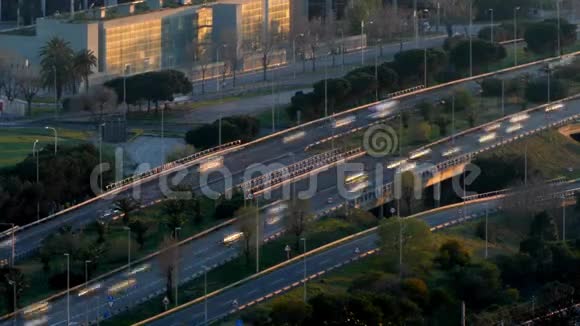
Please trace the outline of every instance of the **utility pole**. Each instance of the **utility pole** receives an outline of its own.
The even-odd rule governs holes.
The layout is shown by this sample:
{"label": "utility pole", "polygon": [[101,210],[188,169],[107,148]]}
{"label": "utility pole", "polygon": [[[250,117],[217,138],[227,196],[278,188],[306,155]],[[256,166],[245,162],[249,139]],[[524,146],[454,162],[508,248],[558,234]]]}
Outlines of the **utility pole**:
{"label": "utility pole", "polygon": [[260,213],[259,204],[259,198],[260,197],[256,196],[256,236],[255,234],[256,241],[255,246],[256,244],[256,273],[259,273],[260,269],[260,254],[259,250],[260,240],[260,216],[259,211]]}
{"label": "utility pole", "polygon": [[562,240],[564,244],[566,241],[566,209],[565,196],[562,196],[562,236]]}
{"label": "utility pole", "polygon": [[469,7],[469,55],[470,73],[470,77],[473,76],[473,49],[472,34],[473,14],[473,0],[470,0]]}
{"label": "utility pole", "polygon": [[308,302],[307,301],[307,278],[306,259],[306,238],[304,237],[300,239],[303,241],[303,246],[304,250],[303,255],[304,253],[303,260],[303,295],[304,303]]}
{"label": "utility pole", "polygon": [[488,256],[488,206],[486,202],[485,207],[485,257],[487,260]]}
{"label": "utility pole", "polygon": [[465,326],[466,324],[466,310],[465,303],[463,300],[461,303],[461,326]]}

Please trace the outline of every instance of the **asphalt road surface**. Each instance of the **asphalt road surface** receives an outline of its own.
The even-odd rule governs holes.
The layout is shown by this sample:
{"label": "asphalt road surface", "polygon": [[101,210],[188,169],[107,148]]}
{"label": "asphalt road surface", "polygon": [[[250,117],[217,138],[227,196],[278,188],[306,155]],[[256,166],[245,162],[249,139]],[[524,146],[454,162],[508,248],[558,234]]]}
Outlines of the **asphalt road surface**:
{"label": "asphalt road surface", "polygon": [[[119,273],[101,281],[100,295],[92,296],[78,296],[78,292],[71,294],[70,302],[71,320],[81,323],[88,315],[89,320],[96,320],[96,316],[107,317],[135,304],[151,295],[163,293],[164,279],[157,258],[148,262],[150,269],[131,276]],[[236,256],[240,250],[236,245],[228,247],[221,243],[224,237],[237,231],[235,225],[227,227],[191,242],[181,247],[179,269],[180,281],[184,282],[202,273],[204,266],[211,267],[229,260]],[[512,133],[507,133],[505,129],[514,124],[505,120],[495,131],[498,135],[495,141],[517,136],[536,129],[554,121],[580,113],[580,100],[573,100],[563,108],[547,114],[542,110],[538,110],[519,122],[523,127]],[[439,154],[450,147],[450,143],[461,149],[459,154],[490,146],[489,142],[480,142],[480,137],[487,133],[481,129],[457,137],[451,141],[433,146],[429,155],[421,160],[415,160],[420,164],[434,164],[446,159]],[[337,168],[330,168],[317,175],[318,187],[311,199],[311,206],[318,212],[337,204],[339,199],[328,202],[328,198],[337,198],[341,197],[336,176]],[[50,302],[50,310],[46,317],[50,325],[66,324],[66,296],[62,296]],[[384,158],[376,158],[365,156],[353,161],[363,164],[365,171],[375,171],[377,162],[385,163]],[[109,293],[111,287],[129,278],[134,279],[136,283],[127,291],[122,291],[118,294]],[[373,184],[389,182],[393,179],[393,169],[385,169],[379,180],[377,175],[371,178]],[[271,225],[264,223],[265,238],[282,231],[283,223],[279,222]],[[442,224],[450,219],[451,215],[436,214],[425,219],[432,225]],[[307,178],[296,183],[297,192],[309,186]],[[290,163],[286,154],[274,160]],[[271,193],[274,200],[280,195],[281,188]],[[222,178],[216,178],[214,185],[223,185]],[[369,116],[367,111],[362,117]],[[226,166],[232,162],[226,160]],[[322,129],[330,127],[321,125]],[[244,151],[237,152],[249,155]],[[578,187],[574,184],[568,187]]]}
{"label": "asphalt road surface", "polygon": [[[303,286],[302,283],[297,285],[296,282],[303,282],[306,270],[306,279],[321,272],[325,272],[334,266],[348,262],[364,253],[379,248],[379,239],[376,233],[372,233],[366,236],[352,240],[340,245],[316,254],[271,272],[259,278],[250,281],[212,297],[207,300],[207,318],[205,311],[205,303],[203,302],[185,308],[148,324],[149,325],[169,326],[188,325],[204,325],[206,321],[210,323],[237,311],[236,307],[241,307],[271,294],[277,295],[284,292],[276,292],[288,287]],[[464,216],[457,207],[455,207],[422,217],[429,226],[434,227]],[[502,200],[491,200],[487,202],[480,202],[471,204],[467,207],[471,215],[478,216],[484,215],[486,210],[493,213],[501,204]],[[235,299],[237,305],[233,304]]]}
{"label": "asphalt road surface", "polygon": [[[307,158],[311,154],[304,151],[305,147],[314,142],[350,128],[361,127],[369,123],[367,110],[361,110],[352,114],[357,118],[351,125],[334,129],[328,121],[319,122],[307,126],[302,129],[306,134],[304,138],[288,143],[282,141],[284,135],[272,138],[252,144],[224,156],[224,164],[232,174],[232,186],[240,182],[245,169],[254,164],[263,164],[268,165],[275,162],[284,165]],[[51,220],[17,232],[16,237],[16,260],[25,257],[38,248],[44,238],[58,230],[64,225],[70,225],[75,229],[94,221],[107,209],[111,207],[115,200],[130,195],[136,197],[144,204],[163,197],[166,192],[167,180],[172,181],[176,173],[172,173],[167,177],[151,180],[119,194],[115,194],[80,207]],[[401,99],[399,108],[406,109],[422,101],[436,101],[450,93],[448,89],[439,89],[416,96],[409,96]],[[207,179],[211,189],[222,192],[224,188],[222,177],[217,173],[211,173]],[[195,184],[199,185],[200,175],[195,165],[184,166],[183,172],[187,172],[189,178],[193,179]],[[8,236],[1,240],[0,257],[5,258],[10,258],[10,240]],[[541,67],[537,66],[506,74],[510,76],[537,71]],[[465,82],[460,86],[478,93],[479,85],[474,82]]]}

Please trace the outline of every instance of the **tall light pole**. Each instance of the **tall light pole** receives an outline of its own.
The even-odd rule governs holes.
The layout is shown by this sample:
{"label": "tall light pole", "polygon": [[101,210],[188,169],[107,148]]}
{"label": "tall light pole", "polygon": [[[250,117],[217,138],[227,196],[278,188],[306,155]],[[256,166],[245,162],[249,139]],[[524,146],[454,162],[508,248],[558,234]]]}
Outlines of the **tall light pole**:
{"label": "tall light pole", "polygon": [[126,87],[126,80],[131,68],[130,64],[125,64],[124,68],[123,77],[123,102],[125,110],[125,113],[128,112],[128,105],[126,99],[126,92],[127,94]]}
{"label": "tall light pole", "polygon": [[364,43],[364,29],[365,25],[364,20],[361,20],[361,65],[364,66],[365,55],[364,52],[365,48]]}
{"label": "tall light pole", "polygon": [[222,116],[220,112],[218,120],[218,144],[221,145],[222,143]]}
{"label": "tall light pole", "polygon": [[565,197],[563,194],[562,199],[562,240],[564,244],[566,241],[566,208]]}
{"label": "tall light pole", "polygon": [[100,188],[101,192],[103,188],[103,178],[102,173],[103,175],[102,166],[102,150],[103,134],[103,130],[106,125],[106,123],[101,123],[99,126],[99,172]]}
{"label": "tall light pole", "polygon": [[488,207],[487,203],[483,204],[485,205],[485,257],[487,260],[488,256]]}
{"label": "tall light pole", "polygon": [[58,120],[58,99],[57,80],[57,69],[56,65],[54,65],[52,66],[53,70],[54,94],[55,115],[55,120]]}
{"label": "tall light pole", "polygon": [[128,277],[130,277],[131,269],[131,228],[129,227],[124,227],[128,232],[128,265],[128,274],[127,272]]}
{"label": "tall light pole", "polygon": [[517,36],[517,13],[520,9],[520,7],[518,6],[514,8],[513,16],[514,22],[514,33],[513,37],[514,57],[514,66],[517,66],[517,41],[516,41],[518,37]]}
{"label": "tall light pole", "polygon": [[299,33],[301,34],[296,35],[293,40],[293,78],[296,79],[296,41],[298,37],[304,37],[304,33]]}
{"label": "tall light pole", "polygon": [[58,136],[57,129],[52,127],[46,126],[45,129],[48,130],[52,130],[54,133],[54,151],[55,155],[57,154],[58,142]]}
{"label": "tall light pole", "polygon": [[439,32],[440,22],[440,2],[437,2],[436,6],[437,10],[437,14],[436,27],[436,31]]}
{"label": "tall light pole", "polygon": [[379,90],[378,71],[378,54],[375,48],[375,55],[374,74],[376,87],[375,88],[375,101],[379,101]]}
{"label": "tall light pole", "polygon": [[303,237],[301,239],[303,243],[303,255],[304,253],[303,260],[303,297],[305,304],[307,300],[307,278],[306,259],[306,239],[307,238]]}
{"label": "tall light pole", "polygon": [[[36,148],[39,141],[37,138],[34,142],[33,147],[33,157],[37,158],[36,159],[36,185],[39,186],[39,152]],[[37,220],[39,220],[40,212],[40,198],[38,198],[37,201]]]}
{"label": "tall light pole", "polygon": [[473,20],[473,2],[474,1],[470,0],[469,5],[469,53],[470,77],[473,76],[473,39],[472,34],[473,34],[472,30]]}
{"label": "tall light pole", "polygon": [[342,61],[341,65],[341,69],[344,74],[345,57],[345,53],[344,38],[344,31],[341,27],[340,31],[341,35],[341,61]]}
{"label": "tall light pole", "polygon": [[[178,245],[176,248],[176,255],[175,282],[175,306],[178,306],[178,297],[179,277],[179,249]],[[174,231],[175,235],[175,239],[178,244],[179,241],[179,237],[178,233],[181,229],[181,227],[176,227]]]}
{"label": "tall light pole", "polygon": [[328,65],[325,65],[324,72],[325,70],[324,87],[324,105],[325,117],[328,117],[328,75],[327,71],[328,69]]}
{"label": "tall light pole", "polygon": [[557,49],[558,53],[557,56],[560,57],[561,55],[561,39],[560,20],[560,1],[562,0],[556,0],[557,18]]}
{"label": "tall light pole", "polygon": [[260,244],[260,220],[261,222],[259,211],[260,213],[259,205],[258,196],[256,196],[256,233],[255,238],[256,244],[255,242],[256,250],[256,273],[259,273],[260,269],[260,250],[259,252]]}
{"label": "tall light pole", "polygon": [[491,8],[487,10],[490,12],[491,21],[490,22],[490,38],[492,44],[494,41],[494,10],[495,9]]}
{"label": "tall light pole", "polygon": [[202,266],[204,273],[204,325],[207,325],[208,323],[208,316],[207,293],[208,289],[207,284],[207,273],[208,269],[205,265],[203,266]]}
{"label": "tall light pole", "polygon": [[[165,163],[166,158],[165,157],[165,153],[164,134],[164,106],[162,106],[161,109],[161,148],[162,154],[161,163],[162,167]],[[218,75],[218,79],[219,81],[219,77]]]}
{"label": "tall light pole", "polygon": [[[85,291],[87,290],[88,282],[88,264],[92,262],[91,260],[85,260]],[[85,305],[86,310],[85,313],[85,319],[86,325],[89,325],[88,306],[90,305]]]}
{"label": "tall light pole", "polygon": [[66,256],[67,264],[67,325],[70,325],[70,257],[69,253],[64,253],[64,256]]}

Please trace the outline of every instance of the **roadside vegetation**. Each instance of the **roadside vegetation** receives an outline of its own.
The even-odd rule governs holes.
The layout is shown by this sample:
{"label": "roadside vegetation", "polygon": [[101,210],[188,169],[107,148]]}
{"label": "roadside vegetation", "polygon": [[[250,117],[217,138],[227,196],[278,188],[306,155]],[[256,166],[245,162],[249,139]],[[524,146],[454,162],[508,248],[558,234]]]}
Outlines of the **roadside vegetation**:
{"label": "roadside vegetation", "polygon": [[[482,230],[482,219],[431,234],[421,221],[404,221],[403,266],[398,265],[398,222],[389,220],[383,221],[380,226],[381,250],[378,254],[350,264],[308,283],[308,302],[302,300],[302,288],[292,290],[285,294],[248,309],[223,321],[221,325],[234,325],[233,320],[242,319],[248,325],[292,325],[339,324],[347,318],[369,325],[392,324],[422,325],[426,323],[461,323],[461,302],[466,304],[467,322],[471,325],[489,325],[503,322],[507,324],[524,321],[534,316],[562,307],[578,299],[580,252],[580,242],[577,237],[580,230],[580,205],[567,207],[570,220],[567,226],[576,233],[569,233],[565,243],[560,239],[561,227],[558,223],[561,209],[556,208],[533,212],[518,223],[513,223],[513,216],[505,213],[490,216],[488,228],[488,258],[485,257],[485,236]],[[546,321],[554,323],[566,320],[565,315],[557,315]]]}

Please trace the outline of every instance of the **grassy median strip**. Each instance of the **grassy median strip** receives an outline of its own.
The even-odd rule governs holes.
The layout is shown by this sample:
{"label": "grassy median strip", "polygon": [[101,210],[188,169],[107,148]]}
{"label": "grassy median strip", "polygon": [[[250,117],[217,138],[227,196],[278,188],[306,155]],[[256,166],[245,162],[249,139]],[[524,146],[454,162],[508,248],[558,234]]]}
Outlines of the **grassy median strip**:
{"label": "grassy median strip", "polygon": [[[21,294],[19,306],[23,307],[61,292],[66,289],[66,284],[62,284],[61,279],[66,271],[66,258],[62,255],[54,255],[49,262],[48,271],[41,261],[41,255],[37,254],[20,262],[15,266],[20,269],[26,280],[27,286]],[[171,231],[167,228],[165,219],[166,215],[160,203],[133,213],[131,219],[141,221],[147,228],[142,246],[137,241],[134,233],[131,242],[131,257],[134,262],[159,250],[165,239]],[[127,264],[127,235],[122,218],[107,224],[104,239],[106,251],[97,256],[98,262],[89,269],[90,280]],[[180,239],[185,239],[226,221],[215,218],[214,213],[214,202],[210,200],[201,200],[201,210],[203,218],[195,222],[191,221],[183,224],[179,233]],[[99,236],[98,226],[95,221],[82,230],[69,233],[65,227],[57,236],[62,238],[51,244],[55,246],[69,243],[78,244],[79,251],[84,243],[96,244]],[[71,264],[71,287],[84,282],[84,262],[73,260]],[[7,307],[6,299],[2,297],[2,314],[11,312]]]}
{"label": "grassy median strip", "polygon": [[[365,212],[356,212],[357,219],[331,218],[323,218],[310,224],[304,236],[308,239],[308,246],[313,249],[368,228],[369,224],[376,222],[373,216]],[[255,273],[255,262],[253,258],[247,260],[243,255],[208,272],[207,276],[208,284],[208,293],[245,278]],[[291,257],[302,253],[301,249],[296,249],[297,240],[295,236],[289,234],[285,234],[280,237],[265,244],[261,248],[260,264],[262,269],[276,265],[286,260],[285,245],[291,245]],[[163,312],[162,298],[166,295],[162,294],[121,314],[101,323],[103,325],[129,325]],[[204,295],[203,276],[180,286],[179,291],[180,302],[184,303]]]}

